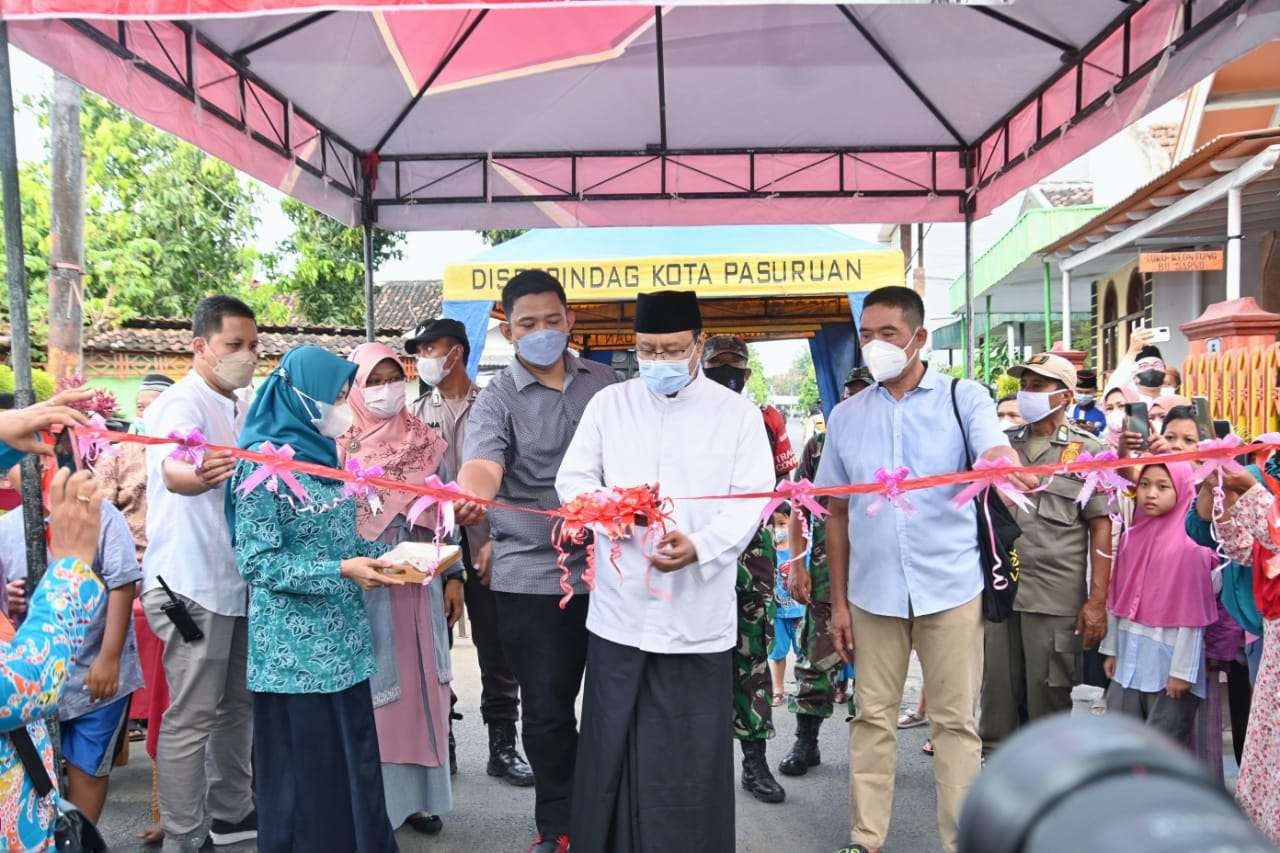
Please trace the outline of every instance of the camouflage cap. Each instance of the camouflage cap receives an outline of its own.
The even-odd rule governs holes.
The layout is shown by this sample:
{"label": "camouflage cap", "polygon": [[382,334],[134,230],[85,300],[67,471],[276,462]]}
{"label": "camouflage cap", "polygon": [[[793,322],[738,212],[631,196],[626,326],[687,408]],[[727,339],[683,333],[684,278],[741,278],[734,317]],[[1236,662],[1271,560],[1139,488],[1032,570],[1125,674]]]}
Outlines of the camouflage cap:
{"label": "camouflage cap", "polygon": [[712,358],[724,353],[731,353],[745,360],[749,359],[749,351],[746,343],[742,338],[731,335],[716,335],[709,338],[705,346],[703,356],[703,364],[710,362]]}

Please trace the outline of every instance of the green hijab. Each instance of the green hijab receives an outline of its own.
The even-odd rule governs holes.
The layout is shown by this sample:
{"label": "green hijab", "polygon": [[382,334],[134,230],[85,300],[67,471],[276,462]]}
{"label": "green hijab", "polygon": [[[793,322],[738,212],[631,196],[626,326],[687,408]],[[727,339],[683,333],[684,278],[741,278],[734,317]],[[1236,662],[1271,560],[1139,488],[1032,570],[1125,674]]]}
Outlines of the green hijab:
{"label": "green hijab", "polygon": [[[258,450],[265,441],[278,448],[286,444],[293,448],[296,460],[337,468],[338,462],[335,439],[322,436],[313,421],[321,416],[313,400],[331,404],[336,402],[342,390],[356,375],[356,365],[320,347],[304,346],[289,351],[282,360],[279,368],[268,377],[255,395],[238,443],[241,449]],[[303,400],[298,391],[312,399]]]}

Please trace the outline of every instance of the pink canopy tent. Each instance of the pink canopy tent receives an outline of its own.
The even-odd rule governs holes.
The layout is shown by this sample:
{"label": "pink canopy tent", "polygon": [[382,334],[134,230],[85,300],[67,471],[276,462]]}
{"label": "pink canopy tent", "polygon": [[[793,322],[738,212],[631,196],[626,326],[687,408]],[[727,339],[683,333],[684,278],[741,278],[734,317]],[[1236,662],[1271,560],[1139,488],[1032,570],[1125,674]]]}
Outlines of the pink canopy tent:
{"label": "pink canopy tent", "polygon": [[344,222],[405,230],[619,225],[948,221],[979,216],[1280,30],[1280,0],[1022,0],[1009,4],[704,4],[679,0],[655,8],[595,0],[349,0],[340,4],[286,0],[0,0],[13,44],[129,110]]}

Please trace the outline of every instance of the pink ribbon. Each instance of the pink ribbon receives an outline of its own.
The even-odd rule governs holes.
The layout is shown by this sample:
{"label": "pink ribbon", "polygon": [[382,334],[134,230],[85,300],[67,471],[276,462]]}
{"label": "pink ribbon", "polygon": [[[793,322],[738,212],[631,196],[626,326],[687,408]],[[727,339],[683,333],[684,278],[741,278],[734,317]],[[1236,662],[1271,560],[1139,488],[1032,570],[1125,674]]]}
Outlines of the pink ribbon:
{"label": "pink ribbon", "polygon": [[960,507],[973,500],[989,488],[994,488],[1009,502],[1028,512],[1032,510],[1031,502],[1008,478],[1010,474],[1019,468],[1006,459],[991,460],[979,458],[973,465],[973,470],[989,472],[982,478],[973,482],[951,499],[950,504]]}
{"label": "pink ribbon", "polygon": [[263,442],[258,452],[267,457],[268,461],[261,463],[253,473],[241,483],[237,491],[242,495],[247,495],[265,482],[265,488],[274,494],[278,492],[279,481],[283,481],[292,493],[303,502],[310,500],[310,495],[289,469],[284,467],[285,463],[291,462],[295,454],[294,450],[288,443],[276,449],[270,442]]}
{"label": "pink ribbon", "polygon": [[908,515],[914,513],[914,507],[908,499],[901,487],[902,482],[910,478],[910,471],[905,467],[900,467],[891,472],[882,467],[875,472],[874,478],[880,486],[875,499],[866,509],[866,516],[875,517],[886,505],[890,505]]}
{"label": "pink ribbon", "polygon": [[207,439],[199,428],[193,428],[185,433],[175,430],[166,437],[177,445],[167,458],[176,461],[186,462],[199,469],[203,463],[206,451]]}
{"label": "pink ribbon", "polygon": [[[1199,484],[1217,471],[1220,475],[1227,473],[1241,473],[1244,469],[1233,457],[1206,458],[1195,474],[1194,483]],[[1243,447],[1245,443],[1242,438],[1234,434],[1230,434],[1224,438],[1208,440],[1200,442],[1199,448],[1205,451]]]}
{"label": "pink ribbon", "polygon": [[782,481],[775,490],[781,496],[772,498],[762,511],[760,521],[767,524],[773,512],[787,500],[791,501],[794,512],[798,512],[805,544],[804,551],[790,559],[795,560],[802,559],[810,553],[812,545],[807,514],[800,510],[806,510],[816,518],[827,516],[828,512],[813,496],[814,485],[809,479],[805,478],[797,481]]}
{"label": "pink ribbon", "polygon": [[[1100,489],[1108,496],[1109,503],[1118,494],[1128,490],[1133,485],[1121,476],[1115,468],[1087,472],[1077,502],[1081,507],[1085,506],[1092,496]],[[1105,450],[1096,455],[1086,452],[1080,454],[1076,461],[1081,463],[1118,460],[1118,454],[1113,450]]]}
{"label": "pink ribbon", "polygon": [[382,507],[381,500],[376,487],[369,483],[369,478],[381,477],[385,472],[383,466],[374,465],[366,469],[361,464],[358,458],[351,457],[346,464],[346,470],[356,478],[345,483],[341,494],[343,498],[353,497],[364,498],[368,503],[373,515],[380,514]]}
{"label": "pink ribbon", "polygon": [[[445,532],[454,527],[453,498],[429,495],[419,496],[410,507],[406,517],[412,527],[420,515],[432,506],[438,506],[436,530],[437,539],[442,538]],[[424,481],[426,485],[461,499],[466,497],[456,483],[444,483],[438,476],[433,474]]]}
{"label": "pink ribbon", "polygon": [[828,514],[827,510],[818,502],[813,495],[814,484],[808,478],[795,481],[784,480],[777,486],[776,491],[779,496],[770,499],[760,515],[761,522],[767,523],[774,511],[786,501],[790,500],[794,507],[800,507],[806,509],[816,517],[822,517]]}
{"label": "pink ribbon", "polygon": [[100,414],[94,413],[89,416],[89,426],[79,428],[76,432],[75,438],[79,455],[91,469],[101,459],[112,457],[119,454],[119,450],[113,446],[105,436],[107,429],[106,422]]}

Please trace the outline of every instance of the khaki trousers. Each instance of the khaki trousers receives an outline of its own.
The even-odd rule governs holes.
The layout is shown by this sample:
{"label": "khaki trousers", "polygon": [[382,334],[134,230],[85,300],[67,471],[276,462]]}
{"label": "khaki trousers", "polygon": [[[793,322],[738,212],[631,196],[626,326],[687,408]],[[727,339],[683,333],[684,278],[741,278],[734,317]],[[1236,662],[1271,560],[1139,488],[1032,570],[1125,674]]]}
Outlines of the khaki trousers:
{"label": "khaki trousers", "polygon": [[161,608],[169,600],[162,589],[145,592],[142,599],[148,622],[165,647],[163,662],[170,693],[170,704],[161,721],[156,763],[159,785],[159,799],[166,850],[194,850],[205,837],[209,818],[238,823],[253,811],[251,750],[253,701],[246,682],[248,638],[247,618],[216,614],[180,595],[205,638],[187,644]]}
{"label": "khaki trousers", "polygon": [[874,848],[883,847],[888,833],[893,801],[897,751],[897,722],[912,647],[921,660],[935,752],[934,762],[939,831],[944,851],[956,850],[957,824],[967,792],[981,765],[981,741],[977,732],[976,713],[983,668],[983,621],[980,596],[960,606],[934,614],[906,618],[884,617],[851,607],[855,647],[857,714],[850,727],[850,808],[852,841]]}
{"label": "khaki trousers", "polygon": [[990,753],[1004,740],[1014,734],[1019,725],[1018,707],[1025,703],[1031,721],[1072,709],[1071,690],[1080,678],[1082,647],[1080,637],[1075,634],[1076,617],[1015,612],[1003,623],[985,623],[985,666],[982,684],[980,723],[979,729],[985,753]]}

